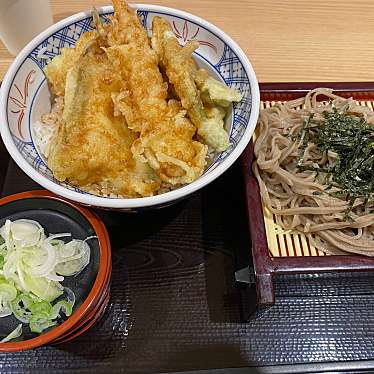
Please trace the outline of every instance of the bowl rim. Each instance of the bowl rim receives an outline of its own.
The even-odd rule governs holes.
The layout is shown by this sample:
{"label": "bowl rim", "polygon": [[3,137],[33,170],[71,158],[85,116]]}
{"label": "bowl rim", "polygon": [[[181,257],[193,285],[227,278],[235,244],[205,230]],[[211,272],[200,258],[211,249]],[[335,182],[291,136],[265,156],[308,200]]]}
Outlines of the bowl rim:
{"label": "bowl rim", "polygon": [[46,190],[37,190],[31,191],[23,192],[7,196],[0,199],[0,206],[14,201],[32,198],[45,198],[64,203],[77,211],[85,217],[93,228],[99,240],[100,254],[100,260],[98,272],[94,284],[87,297],[82,304],[66,321],[49,331],[34,338],[18,342],[12,342],[0,343],[0,352],[11,352],[29,349],[44,345],[54,341],[65,334],[94,306],[100,298],[103,291],[102,287],[111,270],[111,250],[109,236],[105,226],[99,217],[94,213],[83,207],[66,200]]}
{"label": "bowl rim", "polygon": [[93,305],[91,309],[87,310],[86,314],[74,325],[72,329],[68,331],[64,334],[51,342],[49,344],[54,344],[61,341],[61,342],[68,336],[72,335],[77,336],[83,333],[85,330],[82,331],[82,326],[86,326],[89,322],[93,320],[97,321],[102,315],[98,315],[98,311],[102,309],[104,303],[107,305],[109,301],[110,291],[110,287],[111,283],[110,278],[111,269],[110,272],[108,270],[108,277],[107,281],[100,294],[100,298],[98,299],[97,304]]}
{"label": "bowl rim", "polygon": [[[249,142],[254,131],[258,118],[260,103],[260,96],[258,82],[252,66],[246,55],[236,42],[218,27],[199,17],[183,11],[168,7],[143,4],[130,4],[133,9],[170,14],[196,23],[209,30],[219,38],[232,49],[242,63],[249,80],[251,91],[251,112],[247,127],[240,140],[231,153],[223,161],[207,174],[203,175],[193,182],[169,192],[149,197],[131,198],[114,198],[102,197],[91,194],[73,191],[50,180],[34,169],[23,157],[14,144],[7,120],[6,108],[11,85],[18,70],[27,57],[37,45],[60,29],[87,17],[91,16],[91,11],[79,12],[54,24],[42,32],[26,45],[22,51],[18,54],[5,75],[0,93],[0,121],[4,123],[0,128],[1,135],[8,152],[22,170],[32,179],[50,191],[63,197],[85,205],[105,208],[120,209],[132,209],[170,204],[189,195],[210,183],[226,171],[237,159],[242,153]],[[99,9],[99,13],[107,13],[114,10],[112,6],[104,6]]]}
{"label": "bowl rim", "polygon": [[95,309],[93,314],[91,318],[84,322],[78,329],[74,331],[70,334],[62,336],[55,341],[51,342],[51,344],[56,345],[66,343],[76,338],[84,333],[100,320],[104,315],[108,307],[110,299],[110,289],[107,293],[103,299],[102,303],[98,305]]}

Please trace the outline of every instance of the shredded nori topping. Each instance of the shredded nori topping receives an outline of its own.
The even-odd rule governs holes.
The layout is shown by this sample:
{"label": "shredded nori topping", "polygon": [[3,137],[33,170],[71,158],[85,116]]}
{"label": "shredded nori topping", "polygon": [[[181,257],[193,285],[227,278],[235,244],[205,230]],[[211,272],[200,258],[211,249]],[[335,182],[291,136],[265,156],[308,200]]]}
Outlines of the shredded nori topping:
{"label": "shredded nori topping", "polygon": [[[327,190],[334,186],[339,189],[332,194],[339,197],[344,198],[349,202],[348,212],[351,210],[355,200],[358,198],[364,199],[365,202],[372,201],[374,197],[374,126],[368,123],[362,115],[355,113],[349,112],[349,107],[347,106],[339,111],[334,107],[332,111],[323,111],[323,119],[317,122],[312,115],[306,119],[299,134],[299,139],[302,138],[301,152],[298,164],[299,171],[310,170],[320,173],[326,173],[326,178]],[[315,144],[320,151],[325,154],[329,151],[334,151],[337,155],[337,159],[334,165],[327,164],[323,167],[304,164],[304,156],[306,145],[311,142]]]}

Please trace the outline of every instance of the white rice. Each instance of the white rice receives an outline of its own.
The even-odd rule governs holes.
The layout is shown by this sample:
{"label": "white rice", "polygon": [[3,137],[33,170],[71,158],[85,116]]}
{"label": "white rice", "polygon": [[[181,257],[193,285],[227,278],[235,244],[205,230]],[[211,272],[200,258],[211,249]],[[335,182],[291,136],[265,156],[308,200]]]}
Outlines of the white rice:
{"label": "white rice", "polygon": [[41,120],[34,122],[32,126],[33,135],[38,149],[45,158],[48,159],[50,152],[50,148],[53,143],[54,139],[57,135],[60,123],[62,117],[63,105],[63,98],[57,98],[54,103],[52,107],[51,113],[46,114],[42,116]]}

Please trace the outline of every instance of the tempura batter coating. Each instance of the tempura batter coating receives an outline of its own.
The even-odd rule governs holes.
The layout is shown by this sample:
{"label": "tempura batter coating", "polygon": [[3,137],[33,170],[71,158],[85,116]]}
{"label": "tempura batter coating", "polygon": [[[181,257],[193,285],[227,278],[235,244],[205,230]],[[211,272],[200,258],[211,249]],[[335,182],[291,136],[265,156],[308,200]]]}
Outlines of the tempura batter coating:
{"label": "tempura batter coating", "polygon": [[183,106],[187,111],[189,117],[196,126],[198,131],[198,135],[209,145],[217,151],[223,151],[229,147],[229,136],[223,125],[223,121],[207,115],[199,89],[205,94],[209,105],[222,105],[227,106],[233,101],[241,101],[241,95],[223,84],[208,76],[204,70],[198,71],[192,57],[192,53],[198,46],[198,42],[189,42],[183,48],[179,43],[171,28],[170,24],[164,19],[156,16],[153,21],[152,47],[156,51],[170,81],[174,86],[175,90],[181,101]]}
{"label": "tempura batter coating", "polygon": [[65,86],[66,78],[68,70],[72,68],[76,64],[79,59],[85,52],[90,45],[95,42],[96,36],[96,31],[91,31],[83,34],[77,42],[74,48],[62,48],[60,55],[54,57],[50,63],[44,68],[44,72],[51,86],[52,92],[57,96],[63,96],[65,92]]}
{"label": "tempura batter coating", "polygon": [[168,22],[160,17],[153,18],[153,30],[152,43],[153,47],[158,53],[161,65],[165,68],[168,77],[181,101],[182,105],[187,111],[189,117],[197,128],[198,134],[206,143],[218,151],[222,151],[228,148],[229,144],[229,138],[225,129],[217,122],[212,119],[208,118],[204,110],[203,104],[192,74],[193,62],[191,55],[194,48],[199,45],[195,45],[185,47],[181,47]]}
{"label": "tempura batter coating", "polygon": [[146,32],[139,22],[135,13],[127,7],[126,2],[114,0],[116,24],[114,31],[108,33],[108,39],[110,46],[106,51],[110,60],[113,64],[115,70],[121,72],[122,82],[122,89],[118,94],[112,95],[116,110],[125,116],[129,128],[139,133],[139,138],[134,144],[132,149],[136,158],[148,163],[153,168],[163,181],[176,185],[192,182],[202,174],[206,163],[207,147],[193,139],[196,130],[192,123],[185,117],[186,113],[177,102],[167,103],[167,83],[163,79],[158,67],[158,61],[156,53],[151,49]]}
{"label": "tempura batter coating", "polygon": [[105,53],[96,45],[92,45],[78,60],[73,68],[68,71],[66,79],[65,99],[62,124],[51,150],[48,163],[56,178],[62,181],[67,181],[86,190],[90,190],[92,185],[106,188],[114,194],[132,197],[147,196],[154,194],[160,188],[160,181],[149,166],[134,159],[131,150],[131,146],[136,137],[127,127],[123,116],[114,116],[114,110],[111,96],[112,92],[119,89],[120,83]]}

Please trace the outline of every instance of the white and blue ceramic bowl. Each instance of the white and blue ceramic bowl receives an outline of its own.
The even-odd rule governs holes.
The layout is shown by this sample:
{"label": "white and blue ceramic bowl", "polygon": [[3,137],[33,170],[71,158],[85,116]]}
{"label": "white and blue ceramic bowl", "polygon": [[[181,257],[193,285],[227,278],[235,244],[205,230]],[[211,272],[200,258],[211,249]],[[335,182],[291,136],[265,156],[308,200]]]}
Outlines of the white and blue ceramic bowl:
{"label": "white and blue ceramic bowl", "polygon": [[[240,155],[248,143],[254,131],[258,115],[260,102],[258,84],[253,68],[240,47],[220,29],[202,19],[182,11],[159,6],[145,5],[137,5],[138,14],[144,26],[149,30],[154,16],[162,16],[169,20],[178,39],[183,44],[190,40],[198,40],[201,47],[193,54],[198,64],[206,69],[217,78],[240,91],[244,98],[239,104],[234,105],[226,121],[226,125],[229,132],[231,145],[228,150],[218,155],[214,162],[197,181],[176,190],[152,197],[127,199],[101,197],[86,193],[65,183],[61,183],[55,179],[35,146],[30,124],[40,119],[41,115],[50,111],[51,105],[51,97],[43,70],[44,66],[65,47],[72,47],[81,35],[92,28],[91,12],[82,12],[61,21],[47,29],[34,39],[22,50],[8,70],[1,87],[0,102],[0,122],[2,138],[11,156],[22,170],[37,183],[51,191],[66,198],[86,205],[104,208],[126,210],[146,208],[156,208],[170,204],[183,198],[211,182],[227,170]],[[110,6],[100,8],[101,17],[107,21],[114,9]]]}

